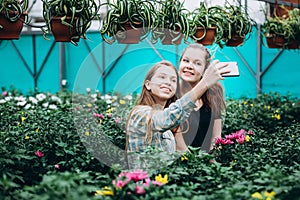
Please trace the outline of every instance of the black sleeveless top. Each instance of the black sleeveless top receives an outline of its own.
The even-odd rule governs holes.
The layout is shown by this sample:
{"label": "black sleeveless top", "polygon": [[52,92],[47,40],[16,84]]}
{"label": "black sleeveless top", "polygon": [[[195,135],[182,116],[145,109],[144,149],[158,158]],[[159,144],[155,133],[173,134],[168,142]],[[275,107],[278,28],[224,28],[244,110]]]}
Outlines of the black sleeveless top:
{"label": "black sleeveless top", "polygon": [[212,130],[214,122],[215,117],[212,114],[212,113],[211,109],[204,105],[197,111],[193,111],[190,115],[189,119],[188,120],[188,125],[187,127],[187,123],[184,123],[182,130],[184,131],[183,135],[186,145],[194,147],[201,147],[202,150],[209,151],[212,134]]}

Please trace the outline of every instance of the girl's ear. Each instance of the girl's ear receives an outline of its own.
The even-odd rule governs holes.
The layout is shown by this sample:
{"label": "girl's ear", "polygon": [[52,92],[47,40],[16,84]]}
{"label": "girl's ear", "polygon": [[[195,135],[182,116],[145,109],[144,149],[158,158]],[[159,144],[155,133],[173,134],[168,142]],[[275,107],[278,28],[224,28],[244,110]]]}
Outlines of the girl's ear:
{"label": "girl's ear", "polygon": [[147,90],[151,90],[150,85],[150,81],[148,80],[145,81],[145,86]]}

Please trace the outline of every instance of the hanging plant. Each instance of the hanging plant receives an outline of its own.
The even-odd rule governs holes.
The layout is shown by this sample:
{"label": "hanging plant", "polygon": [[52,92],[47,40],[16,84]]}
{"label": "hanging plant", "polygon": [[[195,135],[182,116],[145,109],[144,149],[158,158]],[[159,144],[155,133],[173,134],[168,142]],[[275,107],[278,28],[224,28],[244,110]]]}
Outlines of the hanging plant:
{"label": "hanging plant", "polygon": [[[114,2],[109,1],[100,5],[102,6],[107,6],[108,10],[107,14],[104,18],[102,27],[100,31],[101,35],[103,39],[106,43],[111,44],[117,40],[121,43],[137,43],[145,38],[149,33],[151,27],[156,17],[156,12],[153,5],[152,1],[142,0],[117,0]],[[134,35],[135,36],[139,37],[135,40],[133,40]],[[129,38],[129,41],[125,40]]]}
{"label": "hanging plant", "polygon": [[[47,29],[42,29],[44,33],[44,39],[50,39],[45,35],[52,32],[54,36],[56,41],[63,42],[71,42],[76,45],[80,38],[86,39],[86,33],[88,29],[91,25],[91,21],[98,18],[98,14],[99,6],[96,5],[97,0],[43,0],[43,16],[47,26]],[[56,32],[56,27],[62,27],[64,32]],[[62,38],[61,36],[67,36]]]}
{"label": "hanging plant", "polygon": [[[262,26],[262,33],[266,38],[266,39],[270,48],[285,48],[289,49],[294,48],[299,48],[300,34],[300,11],[297,7],[293,9],[288,12],[289,16],[288,18],[282,17],[270,17],[266,20]],[[270,46],[270,42],[276,42],[276,44]],[[283,43],[279,43],[280,40]]]}
{"label": "hanging plant", "polygon": [[27,15],[26,11],[28,8],[28,0],[19,1],[17,0],[0,0],[0,39],[19,39],[19,36],[23,27],[24,22],[27,20]]}
{"label": "hanging plant", "polygon": [[190,27],[190,23],[188,18],[189,14],[188,10],[184,8],[183,3],[177,0],[161,0],[156,2],[157,17],[154,23],[152,30],[152,37],[151,39],[152,43],[156,43],[160,39],[163,44],[176,44],[176,45],[180,44],[183,37],[186,41],[189,37]]}

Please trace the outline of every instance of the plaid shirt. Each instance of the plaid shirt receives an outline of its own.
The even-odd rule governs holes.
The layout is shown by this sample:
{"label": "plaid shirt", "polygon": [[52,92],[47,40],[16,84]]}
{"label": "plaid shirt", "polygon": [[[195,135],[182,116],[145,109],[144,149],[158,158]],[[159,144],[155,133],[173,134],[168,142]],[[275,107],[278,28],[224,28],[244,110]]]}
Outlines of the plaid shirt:
{"label": "plaid shirt", "polygon": [[[153,108],[149,106],[136,106],[133,111],[128,122],[127,130],[128,148],[128,153],[133,152],[141,152],[149,146],[146,142],[146,135],[147,129],[150,124],[153,135],[151,145],[163,151],[172,152],[176,152],[176,144],[174,136],[171,129],[179,125],[182,121],[187,119],[195,107],[195,103],[191,102],[189,93],[188,93],[173,103],[167,108],[163,109],[159,109]],[[149,124],[149,120],[151,116],[151,123]]]}

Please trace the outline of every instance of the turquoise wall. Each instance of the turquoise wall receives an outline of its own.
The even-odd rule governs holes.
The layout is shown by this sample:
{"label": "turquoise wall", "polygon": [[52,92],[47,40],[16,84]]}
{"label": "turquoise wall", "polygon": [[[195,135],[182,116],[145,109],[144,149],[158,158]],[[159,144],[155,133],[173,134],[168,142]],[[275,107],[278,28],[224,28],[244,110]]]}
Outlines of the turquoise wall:
{"label": "turquoise wall", "polygon": [[[67,81],[66,89],[76,92],[84,92],[87,88],[96,89],[103,93],[114,91],[120,92],[124,94],[140,91],[142,81],[148,69],[156,62],[162,59],[170,60],[176,66],[182,50],[188,45],[183,43],[177,46],[171,45],[162,45],[159,43],[153,45],[144,40],[138,44],[129,45],[125,51],[127,45],[115,43],[111,45],[102,42],[99,32],[88,32],[88,40],[81,40],[76,47],[69,43],[62,43],[65,47],[64,77]],[[46,40],[39,34],[35,35],[23,34],[19,40],[11,41],[0,41],[0,86],[7,89],[11,86],[25,93],[35,88],[35,84],[39,91],[46,92],[56,92],[60,90],[60,44],[54,42],[54,38],[50,37],[50,41]],[[222,49],[216,45],[208,46],[213,56],[221,61],[237,61],[239,66],[240,73],[240,77],[233,77],[227,78],[222,82],[226,92],[226,96],[231,97],[238,98],[242,96],[255,97],[257,92],[256,79],[251,72],[256,73],[257,69],[257,57],[258,51],[257,34],[255,30],[250,38],[243,46],[235,48],[229,47],[225,47]],[[278,92],[282,94],[289,93],[296,97],[300,97],[300,87],[298,82],[300,73],[300,63],[299,50],[283,50],[267,71],[265,71],[261,79],[261,92]],[[270,49],[262,44],[261,49],[261,71],[265,70],[268,65],[275,57],[279,53],[279,49]],[[33,77],[37,77],[35,82]],[[13,45],[18,49],[16,50]]]}

